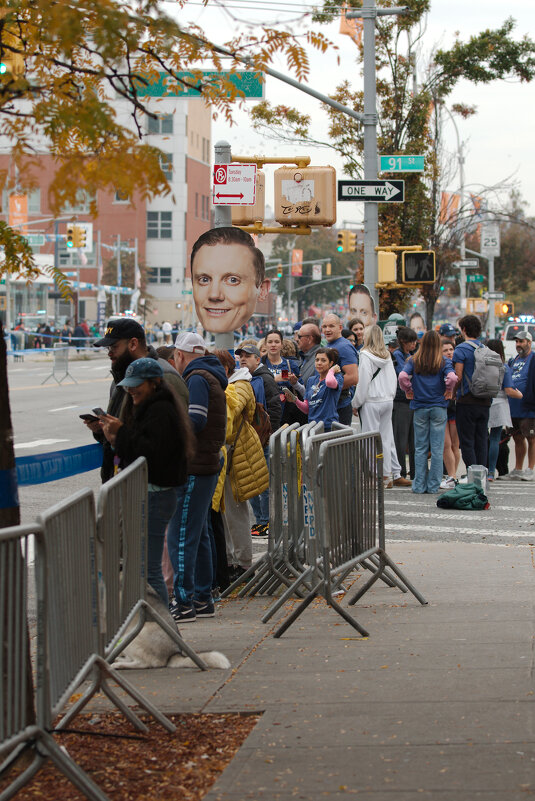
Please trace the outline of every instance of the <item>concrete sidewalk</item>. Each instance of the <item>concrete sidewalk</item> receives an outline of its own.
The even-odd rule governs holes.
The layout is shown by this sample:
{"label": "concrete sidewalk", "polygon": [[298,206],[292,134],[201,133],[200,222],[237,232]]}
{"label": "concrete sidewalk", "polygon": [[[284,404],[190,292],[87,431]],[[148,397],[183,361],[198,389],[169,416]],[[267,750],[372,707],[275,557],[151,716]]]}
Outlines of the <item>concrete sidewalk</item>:
{"label": "concrete sidewalk", "polygon": [[[263,711],[261,719],[205,801],[342,798],[355,794],[363,801],[408,801],[413,799],[522,801],[535,795],[535,548],[450,543],[395,543],[387,550],[430,603],[423,607],[411,596],[378,582],[351,612],[371,633],[365,640],[321,601],[312,605],[279,641],[259,620],[270,598],[224,601],[215,619],[183,626],[181,633],[197,650],[220,649],[230,656],[232,671],[160,670],[128,672],[128,677],[165,712]],[[102,707],[96,699],[90,708]]]}

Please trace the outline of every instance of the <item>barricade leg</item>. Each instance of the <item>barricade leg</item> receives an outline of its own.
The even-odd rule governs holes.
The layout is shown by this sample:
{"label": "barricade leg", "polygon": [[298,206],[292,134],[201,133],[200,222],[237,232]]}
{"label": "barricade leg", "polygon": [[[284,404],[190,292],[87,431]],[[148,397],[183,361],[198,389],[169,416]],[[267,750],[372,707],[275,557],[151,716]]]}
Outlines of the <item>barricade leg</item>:
{"label": "barricade leg", "polygon": [[319,590],[323,583],[323,579],[321,579],[304,599],[283,622],[274,634],[274,638],[280,638],[285,631],[290,627],[305,610],[319,594]]}
{"label": "barricade leg", "polygon": [[261,623],[267,623],[271,618],[297,590],[300,584],[304,582],[314,571],[314,567],[309,567],[282,595],[278,600],[273,603],[261,619]]}

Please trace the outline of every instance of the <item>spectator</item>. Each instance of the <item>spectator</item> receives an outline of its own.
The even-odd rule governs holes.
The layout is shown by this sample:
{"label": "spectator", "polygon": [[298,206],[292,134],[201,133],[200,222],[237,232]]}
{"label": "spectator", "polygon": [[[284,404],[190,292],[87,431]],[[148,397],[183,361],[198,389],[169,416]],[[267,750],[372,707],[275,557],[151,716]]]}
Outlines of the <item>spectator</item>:
{"label": "spectator", "polygon": [[441,337],[442,343],[448,342],[455,347],[455,342],[457,334],[457,331],[454,326],[450,323],[445,323],[440,326],[439,333]]}
{"label": "spectator", "polygon": [[469,391],[475,365],[475,348],[483,346],[480,340],[481,330],[481,323],[478,317],[474,315],[467,315],[459,320],[459,325],[464,341],[454,349],[453,362],[458,379],[458,386],[456,410],[456,422],[462,456],[466,468],[474,464],[481,465],[487,465],[488,437],[488,421],[491,399],[476,397]]}
{"label": "spectator", "polygon": [[[409,478],[414,479],[415,472],[414,461],[414,439],[413,412],[408,399],[402,389],[398,386],[394,397],[392,419],[393,433],[397,456],[400,466],[402,478],[407,479],[407,452],[409,456]],[[404,368],[405,364],[417,347],[417,335],[414,330],[406,326],[400,326],[397,330],[397,337],[399,346],[392,355],[395,370],[397,377]]]}
{"label": "spectator", "polygon": [[392,425],[392,408],[397,384],[396,375],[390,354],[385,345],[381,328],[374,324],[366,330],[363,348],[360,353],[359,378],[352,404],[359,412],[363,432],[377,431],[381,434],[383,449],[385,485],[392,487],[393,479],[392,452],[394,448]]}
{"label": "spectator", "polygon": [[[535,407],[534,400],[535,378],[535,357],[532,351],[532,335],[527,329],[518,332],[514,338],[517,356],[508,363],[511,369],[513,386],[522,393],[522,399],[510,398],[509,402],[512,421],[512,430],[515,447],[515,469],[509,473],[509,478],[518,480],[533,481],[535,477]],[[527,451],[528,467],[522,470]]]}
{"label": "spectator", "polygon": [[[447,411],[447,417],[445,433],[443,460],[446,471],[446,474],[441,483],[440,489],[452,489],[456,484],[456,477],[461,455],[459,445],[459,440],[456,425],[456,402],[454,398],[448,401]],[[452,360],[454,351],[454,345],[448,340],[441,336],[442,344],[442,353],[444,358]]]}
{"label": "spectator", "polygon": [[174,512],[177,500],[178,487],[186,481],[188,461],[192,456],[193,437],[187,414],[163,380],[163,371],[157,360],[150,358],[141,358],[132,362],[126,370],[124,379],[117,385],[126,389],[130,414],[126,415],[128,423],[110,415],[101,418],[102,432],[114,450],[120,467],[126,467],[142,455],[147,460],[149,485],[148,498],[147,581],[168,606],[168,595],[162,572],[162,558],[166,527]]}
{"label": "spectator", "polygon": [[296,404],[301,411],[308,416],[308,422],[323,422],[325,431],[330,431],[333,422],[338,422],[338,415],[337,406],[343,383],[343,376],[338,361],[338,353],[336,349],[328,348],[321,348],[316,352],[315,361],[316,373],[308,380],[305,395],[306,400],[302,401],[285,388],[285,393],[288,401]]}
{"label": "spectator", "polygon": [[281,350],[281,357],[291,359],[298,360],[298,348],[296,342],[292,339],[284,338]]}
{"label": "spectator", "polygon": [[364,335],[365,329],[364,322],[360,318],[356,317],[352,317],[347,323],[347,327],[355,334],[356,340],[355,346],[358,353],[362,349],[364,341]]}
{"label": "spectator", "polygon": [[78,353],[85,344],[85,332],[80,322],[75,327],[73,333],[71,343],[77,350]]}
{"label": "spectator", "polygon": [[[281,331],[274,329],[267,333],[266,338],[266,344],[267,352],[266,356],[262,358],[262,362],[271,372],[281,392],[285,386],[291,390],[297,392],[300,397],[304,396],[304,386],[299,382],[300,370],[297,360],[289,357],[284,358],[281,354],[283,346],[283,337]],[[289,422],[294,422],[294,410],[289,409],[281,396],[282,408],[282,423]]]}
{"label": "spectator", "polygon": [[356,335],[348,328],[342,328],[342,336],[350,342],[356,347]]}
{"label": "spectator", "polygon": [[339,317],[334,314],[328,314],[323,318],[322,332],[327,342],[328,347],[336,349],[339,356],[339,362],[344,378],[343,388],[338,403],[338,412],[340,424],[351,425],[352,417],[351,400],[354,392],[353,388],[357,385],[359,378],[358,364],[359,360],[355,347],[341,335],[342,325]]}
{"label": "spectator", "polygon": [[[508,397],[522,399],[522,393],[514,387],[510,368],[506,364],[502,387],[496,397],[492,399],[489,415],[489,423],[488,476],[489,481],[494,481],[503,427],[512,428],[511,412],[509,406]],[[500,339],[492,339],[487,342],[487,347],[500,355],[502,362],[505,362],[505,355],[503,343]]]}
{"label": "spectator", "polygon": [[[421,340],[419,351],[408,359],[399,375],[399,384],[411,401],[411,407],[414,411],[415,457],[415,476],[412,487],[413,493],[438,493],[442,478],[444,442],[447,413],[446,409],[448,400],[452,397],[456,382],[456,375],[450,360],[443,358],[440,337],[436,331],[425,332]],[[431,463],[428,467],[428,455],[431,451]]]}
{"label": "spectator", "polygon": [[301,358],[300,371],[300,378],[305,387],[309,379],[315,372],[315,355],[321,346],[321,333],[318,326],[312,323],[303,323],[297,334],[299,346],[299,354]]}
{"label": "spectator", "polygon": [[69,324],[71,322],[67,319],[64,323],[62,328],[60,332],[60,342],[65,342],[70,344],[72,334],[72,330]]}

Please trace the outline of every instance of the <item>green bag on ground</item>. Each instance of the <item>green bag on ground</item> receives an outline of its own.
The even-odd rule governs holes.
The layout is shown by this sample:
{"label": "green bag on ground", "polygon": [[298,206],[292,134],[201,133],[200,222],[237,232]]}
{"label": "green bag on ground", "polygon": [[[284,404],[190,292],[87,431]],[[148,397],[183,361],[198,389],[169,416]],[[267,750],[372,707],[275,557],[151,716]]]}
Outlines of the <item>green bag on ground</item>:
{"label": "green bag on ground", "polygon": [[488,509],[490,505],[487,498],[482,489],[472,482],[467,484],[459,484],[453,489],[441,495],[437,502],[437,506],[441,508],[446,508],[475,510]]}

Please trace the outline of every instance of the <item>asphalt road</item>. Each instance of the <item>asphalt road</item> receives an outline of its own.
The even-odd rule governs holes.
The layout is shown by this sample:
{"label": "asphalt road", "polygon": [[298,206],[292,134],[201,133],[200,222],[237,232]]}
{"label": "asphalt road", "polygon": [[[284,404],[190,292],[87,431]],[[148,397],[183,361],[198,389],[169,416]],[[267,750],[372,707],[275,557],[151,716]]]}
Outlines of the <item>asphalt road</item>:
{"label": "asphalt road", "polygon": [[[52,363],[41,356],[26,358],[25,363],[10,363],[8,369],[12,417],[15,436],[16,455],[21,456],[76,447],[93,441],[78,415],[98,406],[106,407],[110,381],[109,362],[106,355],[98,353],[86,358],[73,358],[69,365],[69,372],[78,383],[67,379],[60,385],[51,379],[41,384],[51,373]],[[490,511],[460,511],[439,509],[436,505],[437,496],[414,496],[409,489],[392,489],[385,492],[386,540],[419,541],[455,541],[501,545],[535,545],[535,484],[527,482],[495,481],[489,491]],[[20,488],[21,522],[32,522],[37,514],[81,488],[89,487],[96,491],[100,485],[98,470],[59,481],[41,485]],[[265,550],[265,540],[256,540],[255,551]]]}

